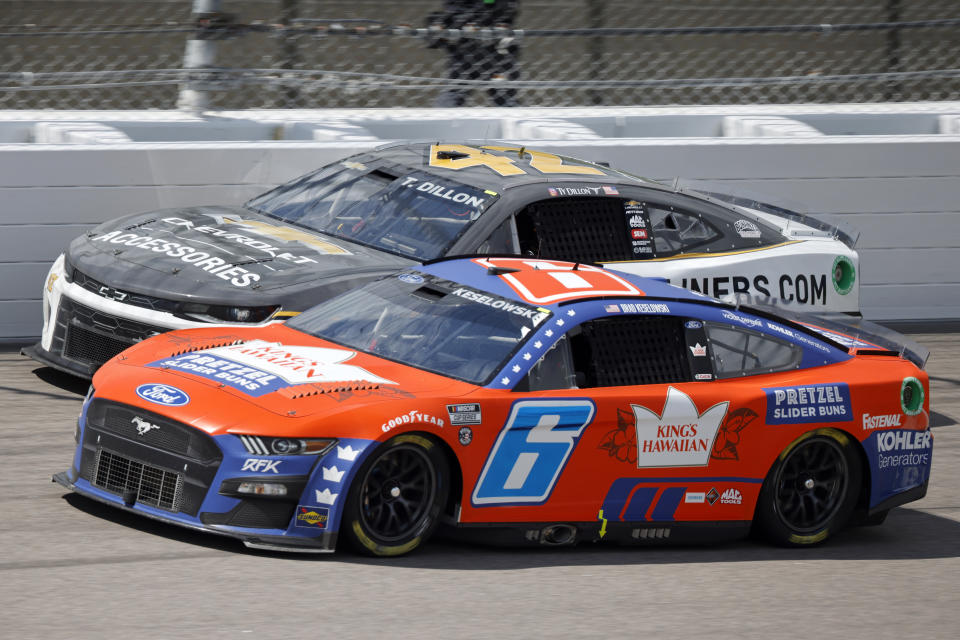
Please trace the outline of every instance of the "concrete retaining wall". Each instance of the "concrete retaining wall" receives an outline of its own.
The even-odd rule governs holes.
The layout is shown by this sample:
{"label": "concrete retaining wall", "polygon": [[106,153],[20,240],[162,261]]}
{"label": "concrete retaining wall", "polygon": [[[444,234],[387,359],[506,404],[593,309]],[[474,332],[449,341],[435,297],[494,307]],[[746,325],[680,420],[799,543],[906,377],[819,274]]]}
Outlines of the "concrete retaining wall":
{"label": "concrete retaining wall", "polygon": [[663,109],[538,110],[528,109],[249,112],[198,116],[180,113],[0,112],[0,340],[25,342],[40,334],[40,291],[48,265],[74,237],[98,222],[127,213],[181,205],[239,203],[270,187],[332,161],[392,139],[485,140],[502,139],[561,154],[608,162],[615,167],[657,179],[683,178],[709,181],[720,190],[744,193],[815,214],[860,232],[862,312],[876,320],[960,319],[960,131],[960,103],[891,106],[841,106]]}

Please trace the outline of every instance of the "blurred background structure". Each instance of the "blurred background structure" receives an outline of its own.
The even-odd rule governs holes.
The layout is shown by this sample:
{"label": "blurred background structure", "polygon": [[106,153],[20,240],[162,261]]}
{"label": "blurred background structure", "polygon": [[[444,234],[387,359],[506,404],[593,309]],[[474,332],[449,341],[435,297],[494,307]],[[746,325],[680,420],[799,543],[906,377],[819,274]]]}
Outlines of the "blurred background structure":
{"label": "blurred background structure", "polygon": [[[516,104],[527,106],[668,105],[935,101],[960,99],[960,2],[953,0],[521,0],[475,0],[486,12],[494,5],[517,5],[513,22],[496,22],[503,16],[444,21],[444,0],[349,0],[0,0],[0,109],[171,109],[178,105],[213,109],[435,106],[453,91],[464,97],[464,106],[494,106],[490,91],[508,89]],[[450,79],[448,55],[477,47],[472,55],[457,79]]]}

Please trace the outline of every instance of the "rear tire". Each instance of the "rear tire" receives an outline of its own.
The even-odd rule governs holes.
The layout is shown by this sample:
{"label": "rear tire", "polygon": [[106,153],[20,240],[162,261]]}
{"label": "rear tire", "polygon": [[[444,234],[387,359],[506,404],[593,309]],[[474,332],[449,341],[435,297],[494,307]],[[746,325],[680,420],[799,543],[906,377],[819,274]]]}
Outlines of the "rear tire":
{"label": "rear tire", "polygon": [[862,479],[862,466],[849,437],[834,429],[822,429],[805,434],[782,452],[764,482],[757,505],[756,524],[760,533],[775,544],[794,547],[815,545],[822,542],[845,525],[852,514],[859,495]]}
{"label": "rear tire", "polygon": [[363,464],[350,488],[345,508],[341,534],[355,550],[373,556],[396,556],[409,553],[430,537],[437,525],[441,511],[447,500],[450,474],[446,458],[436,443],[427,437],[413,434],[403,434],[381,444]]}

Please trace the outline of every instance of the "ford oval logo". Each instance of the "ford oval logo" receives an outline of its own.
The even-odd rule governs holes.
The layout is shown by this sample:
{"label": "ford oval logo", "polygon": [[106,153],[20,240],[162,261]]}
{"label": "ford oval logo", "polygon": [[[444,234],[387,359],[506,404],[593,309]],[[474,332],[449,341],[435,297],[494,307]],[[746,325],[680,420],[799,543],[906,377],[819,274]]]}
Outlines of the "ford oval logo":
{"label": "ford oval logo", "polygon": [[410,284],[421,284],[424,282],[424,278],[418,274],[410,273],[403,273],[398,276],[398,279],[403,282]]}
{"label": "ford oval logo", "polygon": [[155,383],[140,385],[136,390],[137,395],[143,399],[154,403],[169,406],[180,406],[185,405],[190,402],[190,397],[183,391],[175,387],[162,384]]}

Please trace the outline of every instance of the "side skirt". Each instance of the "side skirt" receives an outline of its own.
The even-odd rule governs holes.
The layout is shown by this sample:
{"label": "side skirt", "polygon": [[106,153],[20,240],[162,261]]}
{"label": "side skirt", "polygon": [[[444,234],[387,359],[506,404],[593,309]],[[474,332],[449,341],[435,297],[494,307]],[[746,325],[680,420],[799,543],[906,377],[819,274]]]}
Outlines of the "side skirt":
{"label": "side skirt", "polygon": [[751,527],[751,521],[689,522],[663,522],[614,523],[586,522],[458,524],[444,526],[441,534],[466,542],[499,546],[569,546],[581,543],[601,542],[627,546],[651,546],[672,544],[687,545],[699,545],[720,543],[747,537]]}

